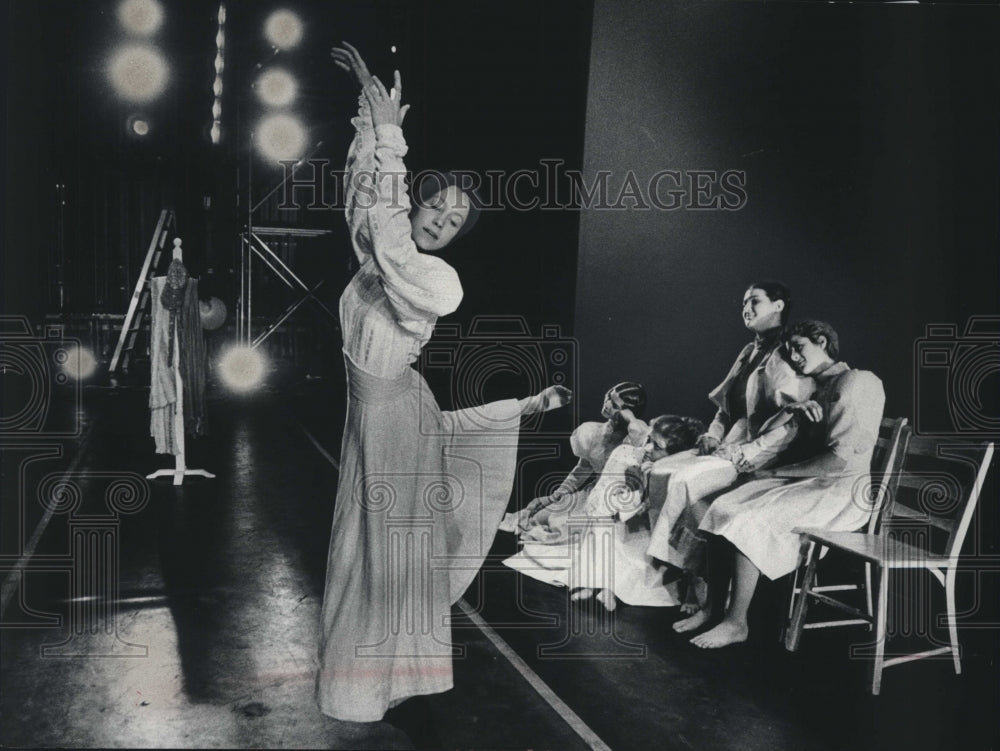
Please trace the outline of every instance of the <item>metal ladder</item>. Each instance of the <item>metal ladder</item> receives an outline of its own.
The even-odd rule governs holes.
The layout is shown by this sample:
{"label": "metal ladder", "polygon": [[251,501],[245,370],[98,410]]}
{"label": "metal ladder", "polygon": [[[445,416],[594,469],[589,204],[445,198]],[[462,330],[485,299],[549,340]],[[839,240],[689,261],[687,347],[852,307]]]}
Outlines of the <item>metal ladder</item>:
{"label": "metal ladder", "polygon": [[157,269],[170,228],[176,228],[176,217],[173,209],[162,209],[158,220],[134,290],[128,308],[109,368],[109,373],[115,373],[120,364],[123,372],[128,372],[129,361],[139,332],[142,327],[149,297],[149,275]]}

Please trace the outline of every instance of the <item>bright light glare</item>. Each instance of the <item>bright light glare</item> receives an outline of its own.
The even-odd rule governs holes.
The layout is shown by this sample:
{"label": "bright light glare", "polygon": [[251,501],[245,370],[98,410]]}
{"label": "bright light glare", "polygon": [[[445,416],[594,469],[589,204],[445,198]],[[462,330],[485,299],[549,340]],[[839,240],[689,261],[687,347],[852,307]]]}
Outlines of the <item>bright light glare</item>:
{"label": "bright light glare", "polygon": [[265,35],[268,41],[277,48],[284,50],[293,48],[301,41],[303,34],[303,24],[296,14],[288,10],[278,10],[271,14],[265,23]]}
{"label": "bright light glare", "polygon": [[283,107],[292,103],[297,95],[297,83],[294,77],[285,70],[276,68],[265,71],[258,79],[255,87],[258,98],[266,105],[278,107]]}
{"label": "bright light glare", "polygon": [[130,45],[120,49],[112,57],[108,67],[108,73],[112,84],[119,95],[130,102],[147,103],[155,99],[165,90],[169,77],[169,70],[166,62],[160,53],[151,47],[140,45]]}
{"label": "bright light glare", "polygon": [[260,152],[266,159],[274,161],[294,160],[302,157],[306,143],[306,133],[301,123],[295,117],[285,114],[274,114],[266,117],[260,122],[257,133],[256,144]]}
{"label": "bright light glare", "polygon": [[136,135],[143,136],[147,135],[150,130],[149,122],[141,118],[134,118],[131,123],[131,128]]}
{"label": "bright light glare", "polygon": [[256,388],[261,384],[266,371],[266,364],[264,358],[257,350],[247,346],[240,345],[232,347],[224,352],[219,363],[219,371],[221,379],[227,387],[236,392],[247,392]]}
{"label": "bright light glare", "polygon": [[139,35],[148,36],[156,32],[163,23],[163,11],[160,3],[155,0],[124,0],[118,7],[117,16],[120,22],[128,32]]}
{"label": "bright light glare", "polygon": [[75,380],[82,380],[90,377],[96,370],[98,364],[94,356],[88,349],[78,346],[74,346],[65,351],[64,358],[60,356],[62,373]]}

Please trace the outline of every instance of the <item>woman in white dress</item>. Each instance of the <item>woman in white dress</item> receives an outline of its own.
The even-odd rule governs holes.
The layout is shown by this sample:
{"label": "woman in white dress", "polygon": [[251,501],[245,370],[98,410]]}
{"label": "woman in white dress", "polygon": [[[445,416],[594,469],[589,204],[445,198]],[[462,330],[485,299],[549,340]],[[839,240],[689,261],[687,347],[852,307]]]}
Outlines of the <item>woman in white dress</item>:
{"label": "woman in white dress", "polygon": [[553,386],[527,399],[510,399],[458,412],[442,412],[423,378],[411,366],[430,337],[438,317],[455,311],[463,295],[457,274],[445,261],[421,251],[438,251],[469,228],[475,217],[471,197],[454,185],[446,186],[411,215],[403,159],[407,149],[401,127],[408,105],[401,106],[401,81],[397,70],[391,91],[369,73],[357,50],[346,44],[331,51],[336,64],[356,77],[362,88],[359,115],[352,120],[356,133],[347,158],[346,217],[360,267],[339,300],[348,386],[348,401],[322,611],[317,700],[322,713],[342,720],[375,721],[408,697],[446,691],[452,687],[451,606],[470,584],[490,547],[513,485],[520,415],[561,406],[571,398],[568,389]]}
{"label": "woman in white dress", "polygon": [[[618,599],[630,605],[668,607],[678,605],[676,584],[663,584],[663,571],[647,553],[650,531],[647,510],[645,476],[655,461],[674,452],[690,449],[705,426],[692,418],[668,415],[657,417],[648,426],[625,410],[629,432],[603,462],[599,477],[568,496],[562,496],[556,503],[568,506],[557,515],[553,515],[543,527],[546,534],[538,535],[540,525],[532,525],[532,516],[521,537],[522,550],[505,561],[505,565],[543,582],[571,588],[572,600],[580,600],[594,596],[609,610],[614,610]],[[594,432],[577,429],[574,450],[583,461],[595,444]],[[586,437],[591,434],[589,447]]]}
{"label": "woman in white dress", "polygon": [[645,409],[647,397],[643,385],[632,382],[621,382],[609,389],[605,395],[601,411],[604,422],[588,421],[580,424],[569,437],[571,450],[578,460],[573,469],[551,494],[535,498],[513,518],[505,521],[505,527],[512,531],[520,531],[521,540],[545,544],[560,544],[566,540],[568,522],[572,517],[580,515],[591,489],[597,481],[611,453],[618,447],[626,443],[642,447],[649,427],[640,419]]}
{"label": "woman in white dress", "polygon": [[[760,574],[773,580],[795,571],[800,543],[795,527],[818,527],[836,531],[853,531],[865,525],[871,513],[870,499],[864,491],[886,399],[881,380],[869,371],[852,369],[839,359],[839,336],[829,324],[808,320],[792,327],[783,338],[794,367],[800,374],[812,377],[818,386],[811,399],[786,406],[764,429],[772,429],[791,419],[800,421],[812,457],[794,464],[754,472],[754,479],[716,499],[701,522],[700,531],[729,541],[734,559],[732,593],[721,623],[691,640],[698,647],[713,648],[747,640],[748,632],[747,614]],[[682,622],[684,631],[698,629],[722,608],[728,583],[710,574],[711,600],[708,607]]]}

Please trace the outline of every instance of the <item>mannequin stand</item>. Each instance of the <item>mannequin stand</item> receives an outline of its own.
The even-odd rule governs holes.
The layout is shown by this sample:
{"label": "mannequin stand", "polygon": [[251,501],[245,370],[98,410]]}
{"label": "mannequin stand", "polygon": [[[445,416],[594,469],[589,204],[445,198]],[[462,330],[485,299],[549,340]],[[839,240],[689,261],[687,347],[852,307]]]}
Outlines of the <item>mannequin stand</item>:
{"label": "mannequin stand", "polygon": [[[174,336],[174,355],[173,364],[175,376],[175,384],[176,400],[174,406],[173,424],[174,436],[177,449],[175,456],[175,468],[157,470],[146,476],[148,480],[166,476],[173,476],[173,484],[177,486],[182,485],[184,476],[199,476],[209,478],[215,478],[214,474],[202,469],[191,469],[186,466],[185,457],[185,441],[183,387],[183,382],[181,377],[179,333],[175,329]],[[179,237],[174,240],[173,259],[182,260],[181,241]]]}

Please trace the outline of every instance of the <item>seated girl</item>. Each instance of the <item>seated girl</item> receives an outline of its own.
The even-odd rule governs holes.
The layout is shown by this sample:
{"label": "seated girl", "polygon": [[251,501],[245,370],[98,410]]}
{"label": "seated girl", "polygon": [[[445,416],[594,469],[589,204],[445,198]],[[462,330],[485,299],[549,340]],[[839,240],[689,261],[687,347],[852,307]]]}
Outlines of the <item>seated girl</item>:
{"label": "seated girl", "polygon": [[[632,440],[623,442],[611,452],[598,479],[559,518],[560,524],[555,531],[558,541],[538,542],[532,534],[540,525],[532,526],[533,517],[529,518],[521,552],[506,560],[505,564],[541,581],[570,587],[574,601],[597,595],[598,599],[608,610],[614,609],[617,598],[630,605],[677,606],[676,585],[663,583],[663,572],[646,552],[650,535],[647,511],[645,474],[656,460],[675,452],[690,449],[704,429],[704,425],[690,418],[666,415],[656,418],[648,427],[636,418],[629,416]],[[635,438],[644,435],[641,447]]]}
{"label": "seated girl", "polygon": [[576,428],[570,438],[571,449],[578,460],[577,464],[552,494],[534,499],[518,514],[506,516],[501,531],[521,531],[522,539],[553,544],[563,543],[568,519],[574,514],[578,515],[590,489],[597,480],[609,456],[614,449],[626,442],[639,446],[645,441],[648,426],[637,418],[642,416],[646,403],[646,394],[642,385],[631,382],[622,382],[612,387],[605,395],[601,412],[604,422],[584,422]]}
{"label": "seated girl", "polygon": [[700,530],[723,542],[723,551],[716,551],[709,559],[709,602],[706,608],[673,626],[678,632],[697,630],[716,613],[722,614],[730,577],[721,573],[732,565],[732,593],[720,623],[691,641],[701,648],[717,648],[748,639],[747,613],[761,572],[772,580],[793,572],[798,561],[799,537],[793,530],[798,527],[819,527],[837,531],[853,531],[865,525],[872,511],[868,499],[857,497],[858,478],[868,475],[885,401],[881,380],[869,371],[852,369],[840,360],[838,336],[830,324],[808,320],[792,327],[783,338],[795,370],[816,380],[817,390],[811,399],[786,406],[764,427],[773,428],[793,419],[799,422],[811,458],[796,463],[753,472],[753,479],[713,501],[700,525]]}

